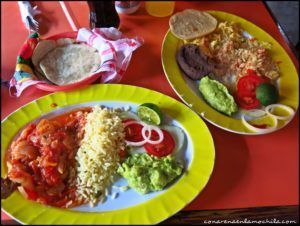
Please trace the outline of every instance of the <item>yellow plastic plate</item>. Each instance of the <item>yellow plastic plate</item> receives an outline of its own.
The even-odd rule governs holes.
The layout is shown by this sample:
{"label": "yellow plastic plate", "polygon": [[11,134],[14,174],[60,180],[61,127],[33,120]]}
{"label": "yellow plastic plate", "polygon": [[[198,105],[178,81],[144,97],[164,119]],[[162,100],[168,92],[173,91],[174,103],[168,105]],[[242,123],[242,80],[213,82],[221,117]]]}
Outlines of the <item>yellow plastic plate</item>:
{"label": "yellow plastic plate", "polygon": [[[91,106],[97,104],[112,106],[118,106],[118,103],[135,107],[145,102],[151,102],[157,104],[165,115],[169,117],[172,122],[182,127],[185,132],[188,143],[186,152],[190,154],[185,155],[189,160],[187,167],[182,176],[172,185],[155,195],[151,195],[145,196],[145,200],[134,205],[128,205],[132,198],[129,193],[134,193],[133,189],[127,193],[127,191],[122,193],[123,199],[123,204],[103,210],[101,204],[94,209],[88,206],[84,208],[79,208],[71,210],[51,207],[39,204],[35,202],[29,201],[22,197],[18,191],[14,192],[9,198],[1,201],[3,210],[9,215],[18,221],[25,224],[143,224],[154,224],[162,221],[179,211],[192,201],[206,185],[213,170],[215,154],[213,140],[209,131],[205,124],[199,116],[183,104],[174,99],[160,93],[147,89],[133,86],[116,84],[100,84],[69,92],[59,92],[45,96],[22,107],[4,119],[1,125],[1,177],[5,177],[7,173],[3,160],[4,154],[8,147],[11,141],[22,128],[29,123],[43,117],[49,117],[55,113],[61,113],[76,107],[87,105]],[[138,197],[135,193],[135,199],[141,199],[142,196]],[[53,108],[53,103],[57,104],[57,107]],[[108,201],[113,205],[113,200]]]}
{"label": "yellow plastic plate", "polygon": [[[175,55],[178,49],[183,45],[183,41],[175,37],[169,29],[164,39],[162,47],[162,62],[166,77],[174,90],[177,94],[188,106],[205,119],[214,125],[231,132],[250,135],[256,135],[256,133],[246,128],[240,119],[227,116],[211,108],[205,101],[201,99],[199,93],[194,92],[185,80],[176,61]],[[261,41],[266,41],[272,44],[271,54],[274,61],[279,61],[281,62],[279,66],[281,75],[278,83],[280,98],[279,103],[292,107],[296,112],[298,108],[299,82],[297,71],[292,61],[281,45],[265,31],[252,23],[242,18],[232,14],[218,11],[207,11],[220,21],[231,21],[239,23],[247,33]],[[287,125],[292,119],[288,121],[283,121],[278,123],[278,127],[275,131]]]}

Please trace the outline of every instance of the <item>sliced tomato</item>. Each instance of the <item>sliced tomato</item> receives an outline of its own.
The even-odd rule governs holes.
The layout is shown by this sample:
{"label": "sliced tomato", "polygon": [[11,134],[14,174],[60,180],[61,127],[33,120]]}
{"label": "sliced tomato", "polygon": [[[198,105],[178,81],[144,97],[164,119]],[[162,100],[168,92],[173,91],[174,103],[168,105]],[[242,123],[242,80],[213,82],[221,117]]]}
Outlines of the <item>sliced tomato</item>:
{"label": "sliced tomato", "polygon": [[[175,147],[175,142],[173,138],[170,133],[165,130],[162,129],[163,135],[164,137],[162,142],[158,144],[152,144],[148,143],[144,144],[144,148],[145,148],[148,154],[158,157],[163,157],[168,155],[172,153]],[[152,130],[151,139],[152,140],[158,140],[158,136],[157,132],[153,131]]]}
{"label": "sliced tomato", "polygon": [[254,75],[247,75],[243,77],[241,77],[238,81],[237,86],[237,90],[240,96],[255,96],[255,91],[257,86],[264,82],[264,81],[260,76]]}
{"label": "sliced tomato", "polygon": [[252,69],[247,69],[247,75],[257,75],[256,71]]}
{"label": "sliced tomato", "polygon": [[238,80],[237,87],[237,93],[235,94],[235,98],[237,103],[241,108],[249,110],[249,109],[253,109],[259,106],[260,104],[259,100],[256,97],[256,87],[263,83],[270,83],[270,79],[264,76],[258,76],[255,70],[249,69],[247,71],[247,75],[242,77]]}
{"label": "sliced tomato", "polygon": [[[143,137],[142,135],[142,131],[141,133],[143,126],[141,124],[135,123],[137,124],[131,124],[125,127],[125,140],[132,142],[139,142],[145,139]],[[132,119],[125,119],[127,120],[123,120],[123,123],[131,121],[136,121]]]}
{"label": "sliced tomato", "polygon": [[260,104],[259,100],[254,96],[242,96],[238,93],[237,92],[234,96],[237,103],[239,107],[240,107],[247,110],[253,109],[257,108]]}
{"label": "sliced tomato", "polygon": [[249,69],[247,71],[247,75],[242,77],[238,80],[237,86],[237,90],[240,96],[255,96],[255,93],[256,87],[262,83],[269,83],[270,81],[270,79],[264,76],[258,76],[255,70]]}

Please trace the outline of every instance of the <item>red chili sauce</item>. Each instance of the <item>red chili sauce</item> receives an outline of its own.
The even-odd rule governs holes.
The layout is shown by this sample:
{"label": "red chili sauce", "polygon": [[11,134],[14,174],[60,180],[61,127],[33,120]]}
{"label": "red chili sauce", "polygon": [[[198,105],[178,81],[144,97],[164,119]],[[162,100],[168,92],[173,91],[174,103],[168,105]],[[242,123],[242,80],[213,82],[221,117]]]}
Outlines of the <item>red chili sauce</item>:
{"label": "red chili sauce", "polygon": [[91,111],[91,108],[81,108],[55,117],[51,119],[42,119],[36,124],[30,124],[25,128],[17,139],[13,141],[8,151],[8,176],[11,181],[20,184],[19,191],[27,198],[46,205],[61,207],[72,207],[80,204],[76,198],[76,168],[75,156],[84,134],[84,126],[86,122],[86,114]]}

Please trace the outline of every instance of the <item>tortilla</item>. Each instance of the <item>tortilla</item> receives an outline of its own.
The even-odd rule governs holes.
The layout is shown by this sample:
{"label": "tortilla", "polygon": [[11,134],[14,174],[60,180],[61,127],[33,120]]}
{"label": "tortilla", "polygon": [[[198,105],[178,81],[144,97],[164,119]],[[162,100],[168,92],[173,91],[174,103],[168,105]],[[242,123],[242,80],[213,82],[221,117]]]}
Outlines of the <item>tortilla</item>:
{"label": "tortilla", "polygon": [[[36,68],[35,68],[34,72],[35,76],[39,79],[37,80],[48,82],[46,83],[54,85],[54,83],[53,83],[47,79],[43,73],[43,72],[41,73],[40,71],[42,70],[38,67]],[[37,70],[38,69],[40,70]]]}
{"label": "tortilla", "polygon": [[216,29],[217,25],[217,20],[212,16],[209,13],[203,12],[196,10],[190,9],[188,9],[181,12],[175,14],[170,18],[169,23],[171,31],[175,36],[181,39],[186,40],[195,38],[203,36],[208,34],[212,32]]}
{"label": "tortilla", "polygon": [[57,39],[56,42],[57,46],[63,46],[71,44],[73,44],[77,41],[75,39],[67,38],[59,38],[61,39]]}
{"label": "tortilla", "polygon": [[101,61],[99,52],[95,48],[82,44],[71,44],[69,45],[56,47],[56,48],[48,53],[40,62],[40,66],[47,79],[55,84],[60,85],[65,85],[80,81],[88,77],[100,67],[100,63]]}
{"label": "tortilla", "polygon": [[41,74],[42,72],[39,67],[39,63],[40,61],[45,55],[56,47],[56,42],[53,40],[43,40],[39,41],[35,49],[34,50],[32,57],[32,62],[33,64],[37,69]]}

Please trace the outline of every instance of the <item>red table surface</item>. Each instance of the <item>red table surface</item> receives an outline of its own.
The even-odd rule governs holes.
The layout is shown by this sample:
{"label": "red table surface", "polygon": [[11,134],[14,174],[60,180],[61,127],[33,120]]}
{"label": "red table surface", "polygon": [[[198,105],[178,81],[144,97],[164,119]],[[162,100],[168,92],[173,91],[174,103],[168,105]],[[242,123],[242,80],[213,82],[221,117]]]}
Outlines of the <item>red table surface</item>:
{"label": "red table surface", "polygon": [[[233,134],[220,129],[208,124],[215,143],[216,155],[215,167],[211,179],[205,188],[197,198],[184,209],[186,210],[215,209],[222,209],[265,206],[290,205],[297,205],[299,197],[298,189],[299,183],[299,157],[298,152],[299,142],[298,138],[299,132],[298,128],[299,120],[298,114],[290,124],[281,130],[271,134],[260,136],[248,136]],[[142,6],[135,15],[121,15],[121,31],[129,37],[140,36],[144,38],[145,42],[143,46],[136,51],[121,83],[134,85],[155,90],[180,100],[170,86],[164,74],[161,62],[161,47],[164,36],[168,28],[169,17],[163,18],[150,17]],[[193,8],[201,10],[219,10],[238,15],[261,27],[275,38],[286,50],[298,68],[298,63],[285,42],[278,29],[262,2],[232,2],[209,1],[205,2],[176,2],[175,12],[188,8]],[[27,37],[28,32],[22,24],[17,2],[1,2],[1,27],[2,31],[1,44],[1,77],[8,80],[13,75],[18,50]],[[35,2],[43,12],[41,33],[45,37],[63,32],[72,31],[58,2]],[[6,88],[1,88],[1,95],[2,104],[1,119],[23,105],[48,93],[33,88],[27,89],[19,99],[10,97]],[[81,27],[88,27],[88,7],[86,2],[68,2],[73,14]],[[6,215],[2,213],[2,218],[7,219]]]}

